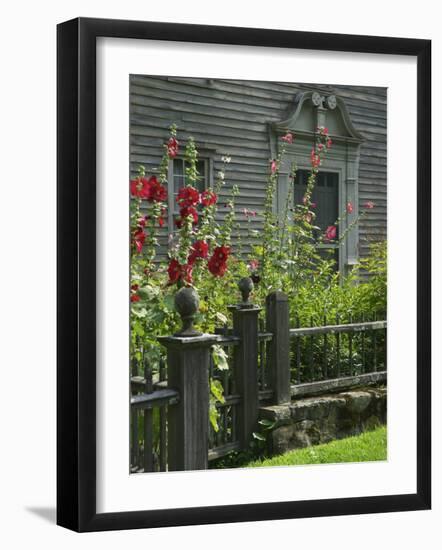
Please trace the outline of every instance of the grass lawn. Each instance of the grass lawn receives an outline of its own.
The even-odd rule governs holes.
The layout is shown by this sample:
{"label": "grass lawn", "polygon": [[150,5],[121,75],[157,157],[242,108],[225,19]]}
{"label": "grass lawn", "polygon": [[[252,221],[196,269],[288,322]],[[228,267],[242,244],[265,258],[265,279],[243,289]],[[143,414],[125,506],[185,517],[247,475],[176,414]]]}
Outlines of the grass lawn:
{"label": "grass lawn", "polygon": [[360,435],[330,442],[306,448],[294,450],[278,456],[271,458],[253,461],[245,465],[245,467],[279,466],[317,464],[348,462],[378,461],[387,459],[387,430],[385,426],[372,431],[364,433]]}

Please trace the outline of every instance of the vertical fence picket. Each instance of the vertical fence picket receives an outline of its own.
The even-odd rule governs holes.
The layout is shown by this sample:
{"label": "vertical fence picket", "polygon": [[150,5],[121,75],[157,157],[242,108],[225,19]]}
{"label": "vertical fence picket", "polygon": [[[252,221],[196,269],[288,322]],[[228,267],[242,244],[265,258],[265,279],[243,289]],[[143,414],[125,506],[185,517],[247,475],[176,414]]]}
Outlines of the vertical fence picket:
{"label": "vertical fence picket", "polygon": [[[262,339],[259,342],[259,386],[262,391],[265,387],[265,343]],[[259,320],[259,331],[264,333],[264,321],[261,317]]]}
{"label": "vertical fence picket", "polygon": [[[376,372],[377,370],[377,340],[376,331],[372,331],[372,337],[373,357],[373,371]],[[374,322],[375,320],[376,322],[377,318],[376,312],[374,315]]]}
{"label": "vertical fence picket", "polygon": [[132,410],[131,413],[131,465],[132,469],[135,469],[137,465],[138,455],[138,410]]}
{"label": "vertical fence picket", "polygon": [[[336,334],[336,372],[338,379],[341,375],[341,360],[340,339],[340,334],[338,331]],[[336,314],[336,323],[338,326],[340,322],[340,318],[339,314]]]}
{"label": "vertical fence picket", "polygon": [[[299,337],[296,337],[296,376],[297,384],[301,384],[301,337],[297,336]],[[300,321],[298,313],[296,316],[296,328],[300,328]]]}
{"label": "vertical fence picket", "polygon": [[[144,411],[144,416],[143,437],[144,441],[143,458],[143,467],[145,472],[151,472],[154,470],[153,455],[153,412],[152,408],[146,408]],[[152,369],[146,356],[143,361],[145,384],[145,393],[148,394],[152,393],[153,389]]]}
{"label": "vertical fence picket", "polygon": [[[351,376],[354,374],[353,371],[353,332],[349,332],[348,339],[349,362],[348,375]],[[352,314],[350,314],[349,318],[349,322],[351,325],[353,321]]]}
{"label": "vertical fence picket", "polygon": [[[167,467],[167,415],[168,407],[164,406],[159,408],[159,467],[161,472],[166,471]],[[159,378],[160,382],[164,382],[166,379],[166,366],[165,361],[161,357],[159,367]]]}
{"label": "vertical fence picket", "polygon": [[[364,373],[366,372],[366,367],[365,346],[365,330],[363,330],[361,336],[361,372]],[[365,320],[365,314],[362,314],[362,321],[364,324]]]}
{"label": "vertical fence picket", "polygon": [[[323,343],[322,364],[322,376],[323,378],[327,378],[328,374],[327,361],[327,357],[328,353],[327,346],[328,343],[327,338],[327,333],[324,333],[323,338]],[[324,326],[328,325],[327,324],[327,318],[325,314],[324,316]]]}
{"label": "vertical fence picket", "polygon": [[[311,382],[313,382],[315,378],[314,377],[314,362],[313,351],[314,337],[310,335],[309,340],[309,377]],[[313,321],[313,317],[311,317],[310,320],[310,326],[312,327],[314,326]]]}

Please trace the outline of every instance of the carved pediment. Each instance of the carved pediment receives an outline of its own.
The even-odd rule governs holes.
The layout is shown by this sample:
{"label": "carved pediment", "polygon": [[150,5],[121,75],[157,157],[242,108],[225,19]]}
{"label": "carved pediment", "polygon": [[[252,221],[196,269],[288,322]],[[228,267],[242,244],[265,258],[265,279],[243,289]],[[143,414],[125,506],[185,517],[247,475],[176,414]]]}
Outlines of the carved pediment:
{"label": "carved pediment", "polygon": [[316,91],[302,92],[296,96],[295,101],[286,118],[280,121],[271,124],[276,133],[282,135],[288,131],[294,132],[298,137],[303,135],[310,136],[315,133],[318,126],[324,126],[328,128],[330,135],[336,139],[340,139],[351,142],[358,143],[363,142],[363,135],[354,127],[344,102],[341,98],[335,95],[324,95]]}

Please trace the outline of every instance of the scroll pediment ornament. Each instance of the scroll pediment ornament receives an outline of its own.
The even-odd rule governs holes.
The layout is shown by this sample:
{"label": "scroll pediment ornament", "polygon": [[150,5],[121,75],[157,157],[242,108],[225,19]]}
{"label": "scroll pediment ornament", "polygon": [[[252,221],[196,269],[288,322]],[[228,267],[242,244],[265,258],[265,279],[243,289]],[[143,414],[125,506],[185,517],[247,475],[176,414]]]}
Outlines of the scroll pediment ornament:
{"label": "scroll pediment ornament", "polygon": [[[274,130],[278,134],[282,134],[290,130],[298,134],[300,133],[311,134],[316,130],[316,126],[327,126],[327,115],[339,119],[339,126],[345,130],[341,133],[333,137],[340,138],[357,143],[361,143],[364,139],[361,133],[354,127],[344,102],[340,97],[333,94],[328,95],[322,94],[318,91],[302,92],[296,96],[294,104],[290,110],[288,116],[282,120],[271,124]],[[308,110],[313,108],[316,112],[315,119],[311,120],[310,130],[299,128],[299,122]]]}
{"label": "scroll pediment ornament", "polygon": [[336,95],[323,96],[318,92],[313,92],[312,95],[311,100],[314,106],[321,108],[327,108],[334,111],[337,105]]}

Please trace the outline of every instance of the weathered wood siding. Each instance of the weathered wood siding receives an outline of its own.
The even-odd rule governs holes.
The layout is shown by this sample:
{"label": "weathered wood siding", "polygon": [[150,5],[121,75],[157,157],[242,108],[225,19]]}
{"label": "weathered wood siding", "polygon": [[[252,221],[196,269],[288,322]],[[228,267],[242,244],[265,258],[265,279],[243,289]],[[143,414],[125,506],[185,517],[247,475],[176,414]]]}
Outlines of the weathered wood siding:
{"label": "weathered wood siding", "polygon": [[[130,145],[131,175],[135,174],[139,164],[143,164],[148,172],[158,167],[162,151],[162,144],[167,137],[169,124],[176,123],[179,129],[179,140],[184,141],[190,136],[194,137],[203,157],[210,154],[213,158],[214,174],[221,167],[221,155],[228,154],[233,158],[226,174],[226,186],[220,200],[220,206],[224,203],[232,184],[237,184],[240,189],[236,210],[238,219],[241,223],[241,234],[244,243],[246,235],[246,219],[241,209],[261,209],[263,205],[270,150],[268,123],[283,119],[299,91],[316,90],[338,95],[345,101],[354,125],[363,135],[365,140],[361,148],[359,179],[359,192],[360,208],[368,200],[375,202],[376,208],[369,211],[360,225],[360,254],[365,255],[370,241],[386,238],[387,118],[387,96],[385,88],[321,85],[247,81],[160,77],[132,75],[130,90]],[[166,225],[159,237],[165,246],[169,229]],[[261,222],[259,218],[252,221],[254,228],[258,229]],[[323,170],[327,169],[325,161]]]}

